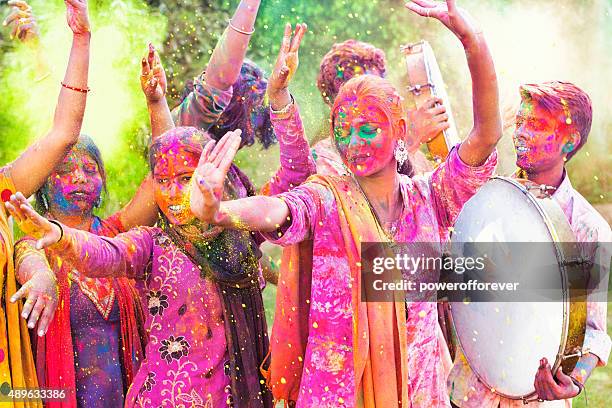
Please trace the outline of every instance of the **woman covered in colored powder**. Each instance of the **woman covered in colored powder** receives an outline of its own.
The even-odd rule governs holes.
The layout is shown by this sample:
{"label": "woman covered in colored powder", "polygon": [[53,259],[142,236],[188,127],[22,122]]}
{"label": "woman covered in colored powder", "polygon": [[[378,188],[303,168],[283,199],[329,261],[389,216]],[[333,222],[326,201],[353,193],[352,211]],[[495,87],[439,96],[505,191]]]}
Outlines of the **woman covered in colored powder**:
{"label": "woman covered in colored powder", "polygon": [[[47,388],[71,390],[69,396],[62,401],[47,401],[49,407],[106,406],[111,401],[117,405],[122,405],[127,390],[142,359],[146,335],[143,329],[144,318],[141,303],[133,283],[128,279],[92,279],[82,275],[70,260],[60,256],[47,256],[35,248],[35,240],[29,236],[15,244],[15,265],[18,280],[24,285],[11,299],[33,296],[32,284],[48,293],[50,302],[60,303],[55,318],[51,321],[47,335],[40,329],[36,344],[36,367],[40,385]],[[107,218],[101,219],[93,213],[102,204],[102,194],[106,189],[106,173],[99,149],[89,136],[81,135],[78,142],[36,193],[36,203],[39,210],[50,218],[97,235],[113,236],[139,225],[151,225],[156,221],[157,207],[154,201],[152,181],[148,176],[131,201],[121,210]],[[143,59],[142,85],[150,110],[170,110],[161,100],[165,92],[165,77],[157,53],[150,47],[148,56]],[[30,317],[29,325],[32,329],[40,315],[39,307],[35,307]],[[49,282],[49,276],[58,278],[59,292],[55,293],[55,280]]]}
{"label": "woman covered in colored powder", "polygon": [[[210,159],[202,162],[196,173],[197,189],[192,190],[192,210],[202,221],[224,227],[266,232],[267,239],[284,246],[313,239],[312,257],[283,259],[277,303],[277,319],[272,331],[270,384],[275,399],[297,402],[297,406],[354,407],[449,406],[436,332],[437,311],[435,302],[414,302],[403,294],[393,302],[374,302],[361,292],[361,242],[427,242],[439,246],[462,206],[493,173],[496,161],[495,145],[501,136],[496,74],[485,40],[464,11],[457,8],[454,1],[447,1],[448,8],[420,1],[408,4],[410,9],[439,19],[460,39],[465,49],[473,80],[474,126],[467,139],[452,150],[447,160],[431,174],[412,178],[398,174],[398,167],[406,156],[396,143],[405,137],[407,125],[400,96],[389,82],[377,76],[365,75],[351,79],[341,89],[332,109],[331,122],[333,141],[351,174],[344,176],[313,176],[306,183],[276,197],[255,197],[228,202],[221,194],[225,168]],[[60,230],[54,228],[54,239]]]}
{"label": "woman covered in colored powder", "polygon": [[[73,263],[63,257],[49,257],[60,280],[60,311],[53,323],[48,337],[39,340],[37,360],[40,381],[48,387],[76,389],[76,395],[61,406],[104,406],[110,402],[122,406],[124,397],[143,356],[144,334],[139,332],[144,322],[143,313],[131,280],[126,278],[108,279],[89,278],[80,273]],[[154,200],[152,179],[147,178],[134,198],[123,210],[104,220],[93,215],[93,208],[99,206],[101,189],[105,186],[105,173],[98,150],[89,137],[82,137],[81,141],[38,194],[39,209],[49,217],[71,226],[105,236],[113,236],[139,225],[153,225],[157,217],[157,206]],[[227,68],[228,60],[242,61],[249,36],[229,34],[221,39],[211,58],[209,70],[202,77],[204,82],[212,85],[199,85],[197,104],[190,105],[198,112],[200,128],[207,129],[216,122],[231,98],[231,83],[239,73]],[[172,123],[165,97],[166,89],[165,73],[153,46],[149,44],[149,55],[142,60],[141,84],[145,93],[150,114],[153,138],[162,133],[166,123]],[[44,254],[36,254],[31,240],[24,240],[18,246],[18,262],[23,279],[34,273],[50,272]],[[233,20],[237,24],[248,26],[253,24],[258,8],[240,5]],[[142,299],[146,308],[156,308],[157,298]]]}
{"label": "woman covered in colored powder", "polygon": [[[105,238],[66,227],[66,236],[72,236],[70,248],[55,250],[79,266],[79,270],[92,277],[125,276],[135,279],[141,295],[147,298],[146,323],[149,339],[142,364],[126,397],[126,406],[172,406],[183,404],[248,407],[271,406],[271,397],[258,370],[268,351],[267,331],[258,276],[259,239],[250,233],[205,225],[195,219],[189,209],[189,189],[191,177],[201,156],[213,161],[222,160],[227,167],[224,194],[227,199],[241,198],[255,193],[248,180],[230,161],[242,142],[239,131],[227,135],[215,145],[208,135],[192,127],[179,127],[170,130],[154,141],[149,155],[155,188],[155,199],[160,211],[160,228],[136,228],[112,238]],[[286,61],[297,61],[297,52],[306,27],[299,25],[295,37],[291,42],[291,26],[287,27],[275,73],[268,86],[274,107],[278,88],[285,87],[296,64],[288,69]],[[275,178],[290,184],[295,175],[281,154],[281,168]],[[291,152],[290,157],[301,157],[303,162],[295,164],[298,169],[314,168],[314,164],[308,162],[307,143],[302,154]],[[296,184],[306,177],[300,172]],[[272,114],[272,121],[283,121]]]}
{"label": "woman covered in colored powder", "polygon": [[[16,160],[0,169],[0,195],[4,203],[16,189],[30,195],[40,187],[56,165],[60,163],[65,154],[77,141],[82,123],[87,94],[90,39],[90,29],[87,10],[87,2],[83,0],[66,0],[67,22],[74,35],[68,65],[59,95],[52,128],[48,134],[29,148]],[[2,309],[0,316],[0,383],[7,384],[13,388],[23,388],[36,389],[38,385],[27,328],[26,321],[19,318],[20,313],[26,320],[34,308],[43,308],[43,320],[38,329],[45,332],[54,310],[54,304],[47,305],[49,294],[40,290],[37,282],[29,282],[32,294],[23,306],[19,303],[7,301],[16,290],[16,282],[13,264],[13,239],[3,204],[0,204],[0,268],[2,272],[0,284],[4,291]],[[5,406],[40,406],[39,401],[7,402]],[[47,276],[53,294],[56,287],[54,280]]]}

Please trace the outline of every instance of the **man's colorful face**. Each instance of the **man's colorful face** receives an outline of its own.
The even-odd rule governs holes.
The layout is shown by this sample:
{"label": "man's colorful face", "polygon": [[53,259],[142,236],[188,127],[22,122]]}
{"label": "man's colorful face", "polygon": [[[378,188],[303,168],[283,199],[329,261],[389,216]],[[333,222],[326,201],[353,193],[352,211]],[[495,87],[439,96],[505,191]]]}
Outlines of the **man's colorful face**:
{"label": "man's colorful face", "polygon": [[513,137],[517,158],[516,164],[520,169],[536,171],[543,171],[553,167],[563,160],[566,153],[563,149],[567,142],[571,140],[571,134],[572,127],[566,125],[567,116],[561,111],[552,113],[531,101],[523,101],[516,116],[516,127]]}
{"label": "man's colorful face", "polygon": [[334,141],[339,153],[347,167],[357,176],[368,176],[376,173],[383,169],[393,158],[394,140],[392,127],[383,111],[364,100],[354,100],[344,101],[338,109],[334,119]]}
{"label": "man's colorful face", "polygon": [[157,158],[153,172],[155,183],[155,199],[160,209],[164,214],[170,223],[177,225],[183,225],[192,221],[194,217],[190,210],[190,181],[199,161],[199,157],[193,152],[187,150],[182,146],[177,146],[170,149],[164,154]]}
{"label": "man's colorful face", "polygon": [[103,179],[95,159],[85,152],[80,150],[73,150],[64,158],[62,162],[54,171],[51,175],[48,184],[49,206],[52,211],[67,215],[78,215],[91,214],[95,205],[99,202],[103,184]]}

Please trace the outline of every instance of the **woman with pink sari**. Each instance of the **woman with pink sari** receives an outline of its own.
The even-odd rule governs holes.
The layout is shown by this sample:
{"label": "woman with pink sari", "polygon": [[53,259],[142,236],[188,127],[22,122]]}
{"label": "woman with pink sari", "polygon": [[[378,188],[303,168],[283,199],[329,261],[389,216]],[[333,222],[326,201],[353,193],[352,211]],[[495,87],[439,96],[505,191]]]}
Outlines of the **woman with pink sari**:
{"label": "woman with pink sari", "polygon": [[447,1],[448,7],[425,1],[418,1],[407,6],[415,12],[439,19],[460,39],[465,49],[473,80],[474,126],[466,140],[452,150],[446,162],[432,173],[412,178],[400,175],[397,170],[407,155],[396,143],[405,137],[407,126],[400,96],[392,85],[382,78],[366,75],[351,79],[341,89],[333,105],[331,116],[332,141],[350,172],[347,176],[314,176],[297,188],[274,197],[257,197],[228,201],[221,196],[222,184],[227,168],[203,156],[196,174],[197,188],[192,190],[192,211],[204,222],[218,226],[264,232],[268,240],[286,247],[309,239],[313,241],[311,254],[290,250],[283,260],[277,300],[277,317],[271,337],[271,363],[268,380],[275,399],[298,403],[298,407],[364,407],[449,406],[436,333],[437,311],[435,302],[414,302],[407,298],[389,302],[369,301],[361,291],[361,242],[415,242],[442,243],[462,206],[493,173],[496,162],[495,146],[502,134],[495,69],[484,38],[463,10],[457,8],[454,1]]}

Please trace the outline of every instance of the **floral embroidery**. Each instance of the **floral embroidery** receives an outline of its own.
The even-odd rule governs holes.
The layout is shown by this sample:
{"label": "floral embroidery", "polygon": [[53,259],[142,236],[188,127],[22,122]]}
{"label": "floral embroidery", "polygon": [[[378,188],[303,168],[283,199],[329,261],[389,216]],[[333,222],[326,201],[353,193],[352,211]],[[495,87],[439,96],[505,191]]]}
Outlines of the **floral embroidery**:
{"label": "floral embroidery", "polygon": [[150,392],[155,384],[156,384],[155,377],[155,373],[153,372],[149,372],[141,388],[140,392],[143,393],[146,389],[146,391]]}
{"label": "floral embroidery", "polygon": [[184,393],[177,395],[177,399],[191,404],[188,406],[195,408],[213,408],[212,394],[207,395],[206,401],[198,394],[196,390],[192,390],[190,394]]}
{"label": "floral embroidery", "polygon": [[147,294],[148,306],[149,311],[153,316],[157,315],[162,316],[165,309],[169,307],[168,300],[168,296],[161,293],[161,291],[152,290]]}
{"label": "floral embroidery", "polygon": [[166,360],[167,363],[171,363],[172,360],[179,360],[180,358],[189,354],[190,344],[185,340],[184,336],[175,337],[171,335],[168,339],[160,341],[162,345],[159,349],[162,358]]}

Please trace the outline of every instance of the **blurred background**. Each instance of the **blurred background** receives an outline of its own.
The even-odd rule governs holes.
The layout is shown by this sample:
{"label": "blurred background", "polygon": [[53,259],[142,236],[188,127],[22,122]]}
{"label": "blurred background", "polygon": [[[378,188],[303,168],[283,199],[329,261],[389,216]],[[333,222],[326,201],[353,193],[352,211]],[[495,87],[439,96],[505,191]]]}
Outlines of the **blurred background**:
{"label": "blurred background", "polygon": [[[101,148],[108,172],[109,194],[99,215],[111,214],[129,200],[147,171],[145,156],[149,133],[146,105],[139,84],[140,59],[144,56],[149,41],[159,49],[169,80],[169,104],[174,107],[186,83],[203,70],[238,0],[89,0],[93,32],[89,96],[83,129]],[[500,145],[500,174],[510,174],[515,168],[511,138],[513,117],[519,102],[518,84],[553,79],[574,82],[588,93],[593,101],[594,120],[588,143],[569,163],[568,169],[573,185],[610,221],[612,217],[612,105],[609,93],[612,85],[612,0],[466,0],[458,2],[480,21],[493,53],[499,78],[503,112],[508,125]],[[307,134],[312,141],[327,132],[329,111],[316,88],[316,79],[321,59],[334,43],[353,38],[369,42],[386,51],[388,64],[387,77],[398,86],[405,86],[405,64],[399,51],[400,45],[426,39],[432,45],[444,77],[460,136],[465,137],[472,124],[470,79],[464,53],[458,40],[438,22],[417,17],[404,8],[402,0],[262,0],[255,33],[252,37],[248,56],[268,73],[276,58],[285,23],[307,22],[309,29],[300,49],[300,66],[290,88],[301,108]],[[66,66],[71,34],[65,23],[63,0],[30,0],[41,31],[39,44],[22,44],[11,38],[7,29],[0,31],[0,163],[7,163],[49,128],[61,80]],[[278,146],[265,150],[255,145],[244,149],[238,155],[238,165],[260,186],[277,170]],[[612,369],[599,369],[587,388],[590,406],[608,406],[605,399],[612,389]],[[267,308],[272,319],[275,289],[271,286],[265,291]],[[9,12],[4,0],[0,4],[2,18]],[[585,406],[582,397],[575,406]]]}

